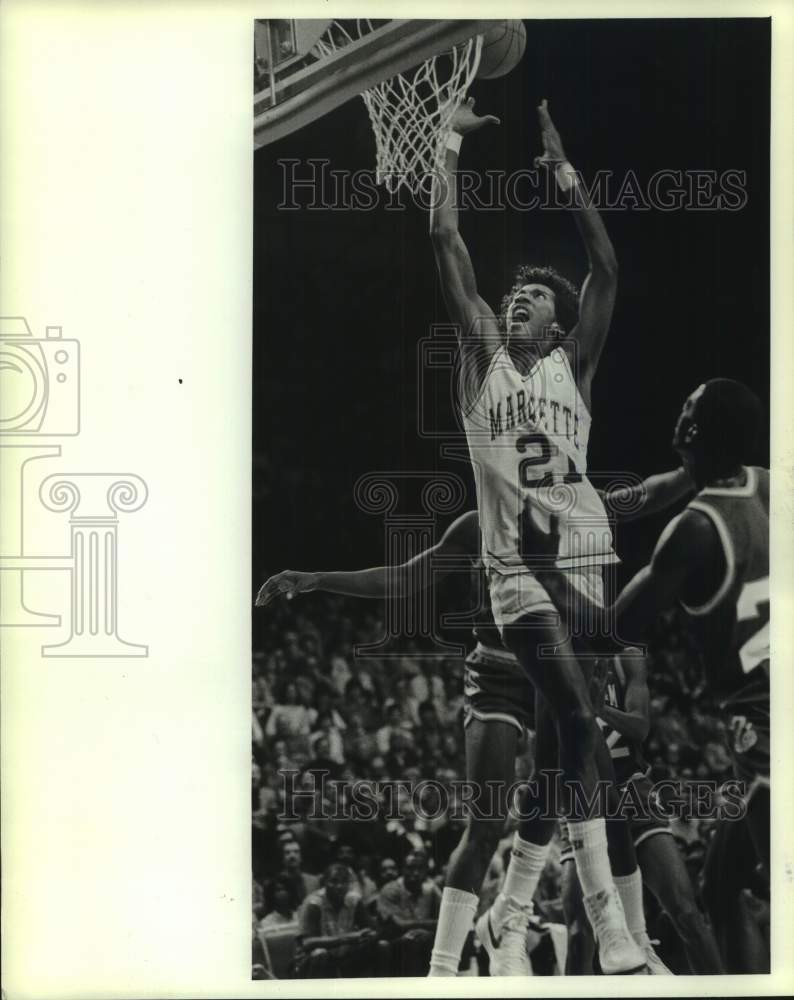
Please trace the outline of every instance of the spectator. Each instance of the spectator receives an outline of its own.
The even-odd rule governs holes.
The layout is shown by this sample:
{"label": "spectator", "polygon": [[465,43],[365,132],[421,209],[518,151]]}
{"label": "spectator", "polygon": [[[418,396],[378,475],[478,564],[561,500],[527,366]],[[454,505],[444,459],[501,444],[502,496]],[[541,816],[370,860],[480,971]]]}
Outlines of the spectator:
{"label": "spectator", "polygon": [[345,763],[343,733],[346,729],[346,724],[339,714],[333,709],[317,714],[316,729],[310,738],[310,742],[313,746],[319,738],[324,737],[328,743],[328,756],[340,765]]}
{"label": "spectator", "polygon": [[399,870],[396,861],[390,857],[385,857],[381,859],[378,871],[377,883],[379,890],[389,882],[399,877]]}
{"label": "spectator", "polygon": [[321,787],[323,781],[341,781],[342,769],[338,760],[332,757],[330,738],[323,732],[319,732],[314,742],[314,755],[307,763],[303,773],[304,777],[313,781],[315,789]]}
{"label": "spectator", "polygon": [[297,904],[301,904],[305,898],[319,887],[320,881],[317,876],[302,872],[302,853],[300,845],[295,840],[288,840],[282,844],[282,867],[281,874],[292,887],[294,897]]}
{"label": "spectator", "polygon": [[317,714],[314,709],[310,709],[300,702],[297,685],[291,680],[284,684],[281,700],[273,708],[266,725],[266,735],[273,737],[277,735],[281,736],[290,735],[308,737]]}
{"label": "spectator", "polygon": [[378,960],[377,937],[360,896],[351,887],[351,873],[346,865],[335,863],[328,867],[323,877],[323,887],[308,896],[300,912],[296,964],[298,977],[304,978],[359,977],[382,973],[382,964]]}
{"label": "spectator", "polygon": [[364,903],[368,904],[371,899],[377,895],[378,888],[374,881],[369,877],[364,869],[360,867],[353,845],[345,841],[341,841],[337,846],[336,857],[336,863],[347,865],[350,870],[352,878],[352,887],[361,897]]}
{"label": "spectator", "polygon": [[396,703],[391,702],[386,709],[386,723],[377,731],[376,740],[378,751],[384,756],[389,753],[392,735],[397,732],[403,733],[410,728],[405,725],[400,707]]}
{"label": "spectator", "polygon": [[286,932],[297,933],[298,925],[298,900],[296,899],[294,882],[284,874],[278,874],[270,883],[265,894],[266,904],[266,913],[257,926],[257,931],[260,936],[265,938]]}
{"label": "spectator", "polygon": [[400,976],[422,976],[427,974],[440,904],[441,894],[438,888],[428,877],[427,861],[423,854],[411,853],[405,859],[402,876],[385,884],[378,895],[378,912],[382,923],[383,933],[392,941],[391,956],[392,974]]}

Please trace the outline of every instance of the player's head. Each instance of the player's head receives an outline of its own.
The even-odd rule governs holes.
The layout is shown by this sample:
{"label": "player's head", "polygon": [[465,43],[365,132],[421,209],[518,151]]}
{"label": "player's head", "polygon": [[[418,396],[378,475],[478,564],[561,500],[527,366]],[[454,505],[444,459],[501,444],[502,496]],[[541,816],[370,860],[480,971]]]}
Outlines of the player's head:
{"label": "player's head", "polygon": [[762,408],[759,399],[746,385],[732,379],[713,379],[701,385],[691,393],[685,402],[674,431],[673,446],[697,482],[705,482],[710,478],[732,475],[743,464],[751,461],[760,434],[762,422]]}
{"label": "player's head", "polygon": [[500,325],[508,338],[539,340],[571,331],[578,320],[578,291],[570,282],[552,268],[525,265],[518,268],[512,287],[502,300],[500,318]]}

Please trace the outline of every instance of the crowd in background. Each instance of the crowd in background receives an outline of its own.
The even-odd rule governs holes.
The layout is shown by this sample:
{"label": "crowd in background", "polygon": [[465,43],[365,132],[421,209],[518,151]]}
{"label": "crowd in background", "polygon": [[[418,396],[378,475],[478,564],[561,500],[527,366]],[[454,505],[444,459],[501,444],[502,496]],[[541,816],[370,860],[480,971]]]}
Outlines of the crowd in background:
{"label": "crowd in background", "polygon": [[[445,867],[462,831],[453,782],[465,778],[463,727],[463,658],[431,659],[422,656],[421,645],[402,640],[400,657],[362,658],[353,655],[355,645],[378,642],[385,634],[381,604],[315,593],[291,602],[281,600],[271,605],[253,657],[252,827],[254,975],[425,975]],[[698,655],[674,613],[661,621],[650,654],[651,730],[644,749],[654,778],[725,780],[731,776],[722,723],[704,691]],[[385,815],[385,802],[376,803],[369,819],[349,819],[327,781],[340,782],[343,789],[358,781],[418,783],[429,777],[447,787],[450,807],[444,811],[402,792],[398,819]],[[538,894],[533,959],[537,971],[557,971],[548,930],[562,922],[559,898],[559,868],[553,852]],[[674,832],[697,886],[713,820],[674,819]],[[498,891],[512,835],[509,827],[486,879],[481,906],[487,907]],[[664,916],[649,899],[649,925],[674,965],[676,942]],[[516,778],[526,777],[531,769],[531,743],[526,740],[516,764]],[[339,895],[339,909],[329,909],[318,891],[324,884],[326,895]],[[477,958],[469,947],[464,953],[462,969],[475,971]]]}

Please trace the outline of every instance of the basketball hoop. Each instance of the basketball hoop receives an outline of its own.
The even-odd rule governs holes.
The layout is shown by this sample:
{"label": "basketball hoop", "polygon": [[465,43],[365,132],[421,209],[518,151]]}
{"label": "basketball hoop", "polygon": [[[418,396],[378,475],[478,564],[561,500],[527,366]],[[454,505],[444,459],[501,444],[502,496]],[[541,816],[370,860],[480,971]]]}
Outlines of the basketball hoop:
{"label": "basketball hoop", "polygon": [[[376,180],[392,193],[404,185],[417,194],[426,182],[441,166],[453,118],[478,70],[482,48],[482,36],[478,33],[443,53],[431,56],[415,67],[399,73],[361,92],[368,111],[376,143]],[[326,57],[374,31],[370,20],[359,19],[354,21],[333,21],[314,49]]]}

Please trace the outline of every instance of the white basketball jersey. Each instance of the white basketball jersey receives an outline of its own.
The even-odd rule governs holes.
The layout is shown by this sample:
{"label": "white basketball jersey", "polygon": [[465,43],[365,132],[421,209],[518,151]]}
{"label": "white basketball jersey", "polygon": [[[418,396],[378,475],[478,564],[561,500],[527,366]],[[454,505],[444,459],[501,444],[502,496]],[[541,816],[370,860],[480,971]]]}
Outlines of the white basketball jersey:
{"label": "white basketball jersey", "polygon": [[619,561],[613,550],[611,529],[600,496],[585,476],[591,418],[578,390],[566,353],[558,346],[538,361],[525,377],[520,374],[504,346],[495,352],[477,400],[463,415],[477,489],[484,562],[491,570],[507,575],[528,570],[522,557],[521,521],[528,516],[541,531],[548,532],[550,514],[559,516],[560,550],[557,565],[561,568],[581,568]]}

